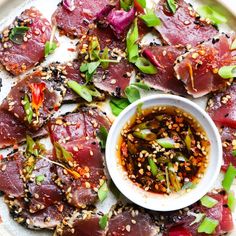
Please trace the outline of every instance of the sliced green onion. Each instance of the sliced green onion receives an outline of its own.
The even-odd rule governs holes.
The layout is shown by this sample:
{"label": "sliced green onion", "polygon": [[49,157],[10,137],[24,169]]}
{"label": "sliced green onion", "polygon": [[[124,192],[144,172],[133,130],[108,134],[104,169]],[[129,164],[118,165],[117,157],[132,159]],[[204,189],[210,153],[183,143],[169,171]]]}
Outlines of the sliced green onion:
{"label": "sliced green onion", "polygon": [[140,16],[140,17],[148,27],[154,27],[160,25],[161,23],[160,19],[158,18],[153,10],[147,10],[146,14]]}
{"label": "sliced green onion", "polygon": [[81,85],[79,84],[75,81],[70,80],[70,81],[67,82],[69,88],[70,88],[75,92],[81,97],[87,101],[88,102],[92,102],[92,96],[89,90],[85,85]]}
{"label": "sliced green onion", "polygon": [[128,100],[129,100],[130,103],[132,103],[141,98],[140,93],[138,89],[132,86],[127,86],[129,87],[126,87],[125,91],[125,95],[126,95]]}
{"label": "sliced green onion", "polygon": [[167,193],[171,192],[170,191],[170,184],[169,177],[168,168],[166,165],[165,170],[166,181],[167,189]]}
{"label": "sliced green onion", "polygon": [[52,41],[53,42],[48,41],[45,43],[44,54],[46,58],[48,55],[53,53],[57,47],[57,43]]}
{"label": "sliced green onion", "polygon": [[113,115],[118,116],[129,104],[130,106],[130,103],[128,99],[124,98],[118,99],[120,98],[111,98],[110,102],[109,102],[111,109]]}
{"label": "sliced green onion", "polygon": [[175,1],[176,0],[167,0],[167,3],[168,7],[172,13],[175,13],[177,9],[177,5]]}
{"label": "sliced green onion", "polygon": [[106,228],[108,221],[108,216],[107,215],[103,215],[100,219],[99,221],[99,225],[100,229],[104,230]]}
{"label": "sliced green onion", "polygon": [[98,191],[98,197],[101,202],[102,202],[107,198],[108,194],[108,189],[106,181],[104,181],[104,182],[101,186]]}
{"label": "sliced green onion", "polygon": [[133,132],[133,135],[138,138],[150,141],[155,140],[157,136],[156,134],[152,132],[148,129],[144,129],[142,130]]}
{"label": "sliced green onion", "polygon": [[185,140],[184,140],[188,150],[191,150],[192,142],[192,137],[191,139],[192,133],[190,128],[188,128],[187,135],[185,136]]}
{"label": "sliced green onion", "polygon": [[23,101],[25,114],[26,114],[26,118],[29,124],[31,124],[33,116],[33,112],[34,113],[30,102],[29,98],[27,94],[25,94],[24,97]]}
{"label": "sliced green onion", "polygon": [[36,144],[32,138],[32,136],[31,138],[28,134],[26,137],[26,151],[27,153],[35,155],[36,154],[35,151],[35,146]]}
{"label": "sliced green onion", "polygon": [[236,199],[234,195],[234,191],[233,193],[232,191],[228,193],[228,203],[227,203],[232,213],[235,209],[236,203]]}
{"label": "sliced green onion", "polygon": [[205,218],[205,214],[201,213],[188,212],[187,214],[195,217],[195,220],[194,221],[190,223],[190,227],[191,226],[195,224],[200,222],[203,218],[204,216]]}
{"label": "sliced green onion", "polygon": [[135,82],[130,84],[131,86],[135,86],[141,89],[145,90],[149,90],[150,88],[150,87],[142,82]]}
{"label": "sliced green onion", "polygon": [[35,177],[36,184],[40,184],[44,181],[45,177],[44,175],[40,175]]}
{"label": "sliced green onion", "polygon": [[87,67],[88,65],[88,73],[90,74],[94,73],[96,69],[97,69],[100,64],[100,61],[95,61],[97,62],[92,62],[88,63]]}
{"label": "sliced green onion", "polygon": [[236,38],[231,45],[231,48],[229,49],[234,50],[236,49]]}
{"label": "sliced green onion", "polygon": [[170,163],[168,163],[168,170],[170,182],[174,188],[176,192],[181,190],[181,185],[178,179],[178,177],[174,170],[173,165]]}
{"label": "sliced green onion", "polygon": [[232,166],[232,165],[231,163],[226,172],[223,180],[222,183],[223,188],[228,192],[230,189],[234,179],[236,175],[236,168]]}
{"label": "sliced green onion", "polygon": [[137,115],[140,116],[142,115],[142,109],[143,103],[139,103],[137,106]]}
{"label": "sliced green onion", "polygon": [[[104,60],[109,59],[109,52],[108,47],[104,47],[106,48],[103,50],[102,56],[101,54],[101,59]],[[109,66],[109,62],[105,61],[103,61],[102,60],[101,65],[103,69],[107,69]]]}
{"label": "sliced green onion", "polygon": [[126,11],[129,11],[133,4],[133,0],[120,0],[120,7]]}
{"label": "sliced green onion", "polygon": [[100,140],[100,144],[102,149],[104,149],[106,145],[106,141],[107,139],[108,133],[107,129],[103,126],[102,125],[99,129],[99,130],[97,135]]}
{"label": "sliced green onion", "polygon": [[217,220],[212,219],[207,217],[206,216],[198,228],[198,233],[200,233],[213,234],[215,230],[219,223],[219,221]]}
{"label": "sliced green onion", "polygon": [[158,172],[158,168],[156,164],[153,159],[149,158],[148,157],[148,161],[150,168],[150,170],[153,176],[157,176]]}
{"label": "sliced green onion", "polygon": [[135,64],[138,69],[142,72],[146,74],[156,74],[158,72],[157,69],[150,61],[143,57],[138,57]]}
{"label": "sliced green onion", "polygon": [[18,26],[14,27],[11,31],[10,36],[9,34],[9,39],[13,42],[20,45],[21,43],[22,45],[25,33],[31,28],[24,26]]}
{"label": "sliced green onion", "polygon": [[100,45],[97,37],[92,37],[92,38],[89,43],[88,47],[89,57],[91,61],[98,60],[99,58],[100,49]]}
{"label": "sliced green onion", "polygon": [[68,163],[69,161],[71,162],[73,161],[73,157],[72,153],[68,152],[64,147],[62,147],[59,143],[55,142],[54,145],[55,150],[56,158],[63,163]]}
{"label": "sliced green onion", "polygon": [[227,18],[217,10],[211,6],[212,7],[205,5],[204,6],[200,6],[197,10],[197,11],[201,17],[207,18],[211,20],[213,24],[220,24],[225,23],[227,22]]}
{"label": "sliced green onion", "polygon": [[233,156],[236,157],[236,150],[233,150],[232,153]]}
{"label": "sliced green onion", "polygon": [[146,0],[136,0],[141,6],[142,8],[146,8]]}
{"label": "sliced green onion", "polygon": [[211,208],[215,206],[218,202],[217,200],[209,196],[206,195],[200,199],[201,204],[206,207],[209,208]]}
{"label": "sliced green onion", "polygon": [[234,66],[224,66],[219,69],[218,73],[222,78],[227,79],[233,78],[236,77],[236,65],[232,65]]}
{"label": "sliced green onion", "polygon": [[134,63],[137,61],[139,55],[139,51],[138,47],[137,42],[139,35],[138,30],[137,17],[134,21],[134,22],[127,34],[126,41],[127,48],[128,60],[129,62]]}
{"label": "sliced green onion", "polygon": [[163,147],[164,148],[176,148],[176,144],[174,140],[170,138],[160,138],[162,139],[157,139],[157,143]]}

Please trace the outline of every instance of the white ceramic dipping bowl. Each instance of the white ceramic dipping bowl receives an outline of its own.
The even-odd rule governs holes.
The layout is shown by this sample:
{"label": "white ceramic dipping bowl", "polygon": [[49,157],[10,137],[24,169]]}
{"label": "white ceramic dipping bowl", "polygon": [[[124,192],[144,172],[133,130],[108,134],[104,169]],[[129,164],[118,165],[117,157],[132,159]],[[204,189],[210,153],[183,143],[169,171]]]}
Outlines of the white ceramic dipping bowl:
{"label": "white ceramic dipping bowl", "polygon": [[[155,95],[146,97],[145,97],[135,102],[122,111],[113,124],[109,132],[106,145],[106,163],[110,176],[121,193],[134,203],[148,209],[159,211],[170,211],[180,209],[188,206],[199,200],[201,198],[212,188],[219,174],[222,161],[222,148],[220,136],[216,127],[209,115],[196,104],[187,99],[178,96],[170,95]],[[204,129],[210,142],[209,162],[204,174],[197,186],[189,191],[182,191],[182,193],[172,193],[169,195],[160,194],[148,192],[137,186],[129,179],[126,172],[119,162],[119,156],[116,149],[120,139],[120,133],[129,120],[135,116],[137,107],[141,102],[143,109],[151,108],[155,106],[174,106],[183,110],[192,115],[200,124]]]}

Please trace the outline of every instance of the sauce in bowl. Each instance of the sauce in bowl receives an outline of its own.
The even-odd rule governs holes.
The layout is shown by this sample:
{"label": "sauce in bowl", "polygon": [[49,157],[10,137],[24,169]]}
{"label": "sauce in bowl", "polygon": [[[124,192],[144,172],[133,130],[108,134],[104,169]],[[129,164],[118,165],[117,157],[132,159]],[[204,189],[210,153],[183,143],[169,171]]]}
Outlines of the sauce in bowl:
{"label": "sauce in bowl", "polygon": [[119,142],[118,149],[121,164],[127,173],[130,180],[144,190],[150,192],[161,194],[170,194],[185,189],[193,188],[204,175],[208,162],[208,158],[210,147],[210,143],[204,130],[196,119],[191,115],[180,109],[173,106],[159,106],[148,109],[137,111],[137,115],[129,122],[125,126],[121,132],[121,138]]}

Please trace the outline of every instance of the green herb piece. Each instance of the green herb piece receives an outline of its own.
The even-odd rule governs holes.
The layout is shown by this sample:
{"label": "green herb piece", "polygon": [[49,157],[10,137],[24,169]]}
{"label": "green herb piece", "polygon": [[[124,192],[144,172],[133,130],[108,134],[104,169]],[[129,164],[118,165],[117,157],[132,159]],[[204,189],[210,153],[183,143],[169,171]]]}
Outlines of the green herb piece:
{"label": "green herb piece", "polygon": [[217,200],[207,195],[206,195],[200,199],[201,204],[206,207],[209,208],[211,208],[215,206],[218,202]]}
{"label": "green herb piece", "polygon": [[35,142],[28,134],[26,137],[26,154],[29,155],[34,155],[35,157],[40,156],[38,155],[42,153],[46,150],[45,149],[44,145],[38,142]]}
{"label": "green herb piece", "polygon": [[219,69],[218,73],[222,78],[227,79],[233,78],[236,77],[236,65],[232,65],[234,66],[224,66]]}
{"label": "green herb piece", "polygon": [[139,103],[137,106],[137,115],[140,116],[142,115],[142,109],[143,103]]}
{"label": "green herb piece", "polygon": [[33,116],[33,112],[34,113],[32,108],[31,103],[27,94],[25,94],[24,97],[23,101],[25,114],[26,114],[26,118],[29,124],[31,124]]}
{"label": "green herb piece", "polygon": [[201,213],[188,212],[187,214],[191,216],[194,216],[195,218],[195,220],[194,221],[190,223],[190,227],[191,226],[195,224],[200,222],[203,218],[204,216],[205,218],[205,214]]}
{"label": "green herb piece", "polygon": [[176,144],[174,140],[170,138],[159,138],[161,139],[157,139],[157,143],[160,145],[164,148],[176,148]]}
{"label": "green herb piece", "polygon": [[157,137],[158,136],[154,133],[150,131],[152,130],[147,129],[143,129],[143,130],[133,132],[133,134],[135,137],[149,141],[152,141],[156,139]]}
{"label": "green herb piece", "polygon": [[142,72],[146,74],[156,74],[158,72],[157,69],[150,61],[143,57],[138,57],[135,64],[138,69]]}
{"label": "green herb piece", "polygon": [[130,106],[130,103],[128,99],[124,98],[118,99],[120,98],[111,98],[110,102],[109,102],[112,112],[113,115],[118,116],[129,104]]}
{"label": "green herb piece", "polygon": [[154,27],[160,25],[161,23],[160,19],[157,17],[154,11],[155,10],[147,10],[146,14],[140,16],[140,17],[148,27]]}
{"label": "green herb piece", "polygon": [[14,27],[11,31],[10,36],[9,34],[9,39],[13,42],[20,45],[21,43],[22,45],[25,34],[30,28],[25,26],[18,26]]}
{"label": "green herb piece", "polygon": [[87,64],[88,68],[88,73],[90,74],[94,73],[100,64],[102,62],[99,61],[95,61],[97,62],[91,62]]}
{"label": "green herb piece", "polygon": [[207,5],[202,5],[204,6],[200,6],[197,10],[197,11],[201,17],[207,18],[211,20],[213,24],[220,24],[225,23],[227,22],[227,18],[216,9],[212,6],[211,7]]}
{"label": "green herb piece", "polygon": [[136,0],[137,4],[138,2],[142,8],[146,8],[146,0]]}
{"label": "green herb piece", "polygon": [[130,103],[132,103],[141,98],[140,93],[138,89],[132,86],[127,86],[129,87],[126,87],[125,91],[125,95],[126,95],[128,100],[129,100]]}
{"label": "green herb piece", "polygon": [[230,164],[230,166],[228,168],[226,172],[223,180],[222,183],[223,188],[228,192],[230,189],[234,179],[236,175],[236,168]]}
{"label": "green herb piece", "polygon": [[57,47],[57,43],[52,41],[53,42],[48,41],[45,43],[44,54],[46,58],[48,55],[53,53]]}
{"label": "green herb piece", "polygon": [[108,194],[108,189],[106,181],[104,181],[104,182],[101,186],[98,191],[98,197],[101,202],[102,202],[107,198]]}
{"label": "green herb piece", "polygon": [[71,162],[73,161],[73,157],[72,153],[68,152],[65,148],[60,145],[59,143],[55,142],[54,145],[56,157],[60,162],[64,163],[68,163],[69,161]]}
{"label": "green herb piece", "polygon": [[100,45],[97,37],[91,37],[91,39],[89,43],[88,49],[89,55],[89,57],[91,61],[98,60],[100,58],[99,55],[101,48],[100,50]]}
{"label": "green herb piece", "polygon": [[133,5],[133,0],[120,0],[120,7],[126,11],[129,11]]}
{"label": "green herb piece", "polygon": [[227,203],[232,213],[235,209],[236,203],[236,199],[234,195],[234,192],[230,191],[228,194],[228,202]]}
{"label": "green herb piece", "polygon": [[90,91],[85,85],[81,85],[75,81],[71,80],[67,82],[68,86],[81,97],[88,102],[92,102],[92,96]]}
{"label": "green herb piece", "polygon": [[40,184],[44,181],[45,177],[44,175],[39,175],[35,177],[36,184]]}
{"label": "green herb piece", "polygon": [[108,221],[108,216],[106,215],[104,215],[100,218],[99,223],[100,229],[104,230],[106,228]]}
{"label": "green herb piece", "polygon": [[198,228],[198,233],[200,233],[213,234],[215,230],[219,223],[219,221],[217,220],[212,219],[207,217],[206,216]]}
{"label": "green herb piece", "polygon": [[139,54],[139,52],[137,42],[139,35],[138,30],[137,17],[134,21],[134,22],[127,34],[126,41],[127,48],[128,60],[129,62],[134,63],[137,61]]}
{"label": "green herb piece", "polygon": [[166,183],[167,187],[167,193],[171,192],[170,191],[170,184],[169,177],[168,168],[166,165],[165,170]]}
{"label": "green herb piece", "polygon": [[191,150],[192,142],[192,133],[190,128],[188,128],[188,130],[184,140],[188,150]]}
{"label": "green herb piece", "polygon": [[150,87],[142,82],[136,82],[132,83],[129,85],[137,87],[144,90],[150,90]]}
{"label": "green herb piece", "polygon": [[231,45],[231,48],[229,49],[234,50],[236,49],[236,38]]}
{"label": "green herb piece", "polygon": [[158,172],[158,168],[156,164],[152,158],[148,158],[148,162],[150,167],[150,170],[153,176],[157,176]]}
{"label": "green herb piece", "polygon": [[102,149],[105,149],[107,137],[108,136],[108,132],[106,128],[103,126],[101,126],[99,130],[97,135],[100,140],[100,144]]}
{"label": "green herb piece", "polygon": [[232,150],[232,154],[235,158],[236,156],[236,150]]}
{"label": "green herb piece", "polygon": [[108,47],[104,47],[106,48],[103,50],[102,56],[101,54],[101,58],[103,61],[102,60],[101,65],[103,69],[107,69],[109,66],[109,62],[104,61],[104,60],[109,59],[109,52]]}
{"label": "green herb piece", "polygon": [[175,172],[173,167],[172,163],[168,163],[168,170],[170,182],[173,187],[174,187],[175,191],[180,191],[181,189],[181,185],[178,179],[178,177]]}
{"label": "green herb piece", "polygon": [[178,6],[177,5],[175,1],[176,0],[167,0],[167,5],[169,9],[172,13],[175,13],[177,9]]}

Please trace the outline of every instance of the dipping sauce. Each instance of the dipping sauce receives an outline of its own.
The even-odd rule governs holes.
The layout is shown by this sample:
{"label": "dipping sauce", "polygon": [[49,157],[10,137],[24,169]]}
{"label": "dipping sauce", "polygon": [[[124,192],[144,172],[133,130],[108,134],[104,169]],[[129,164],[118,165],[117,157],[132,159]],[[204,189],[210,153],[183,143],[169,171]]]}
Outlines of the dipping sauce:
{"label": "dipping sauce", "polygon": [[193,116],[178,108],[170,106],[160,106],[145,110],[138,109],[136,117],[126,124],[121,133],[121,139],[118,146],[118,150],[122,166],[126,171],[130,179],[141,188],[147,191],[162,194],[170,194],[184,189],[187,190],[194,187],[203,176],[207,166],[210,143],[204,130],[199,123]]}

